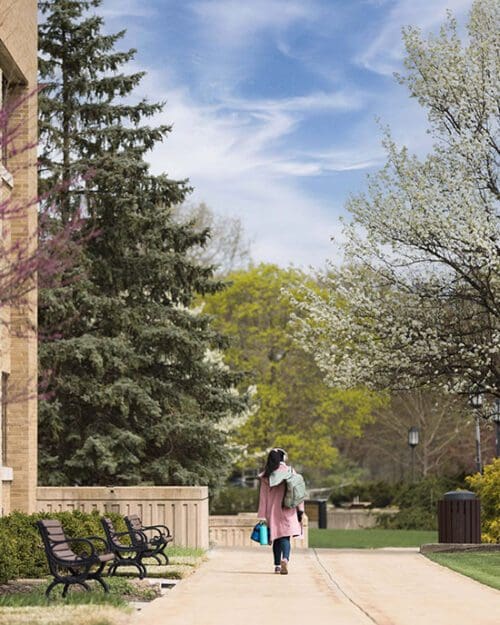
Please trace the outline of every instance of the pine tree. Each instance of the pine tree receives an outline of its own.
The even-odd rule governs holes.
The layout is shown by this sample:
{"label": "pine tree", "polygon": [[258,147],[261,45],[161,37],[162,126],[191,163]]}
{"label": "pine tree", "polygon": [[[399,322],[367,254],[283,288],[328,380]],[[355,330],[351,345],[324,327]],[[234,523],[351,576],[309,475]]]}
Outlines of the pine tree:
{"label": "pine tree", "polygon": [[44,19],[40,27],[40,79],[46,85],[40,101],[41,185],[44,189],[64,182],[52,197],[61,225],[77,210],[82,210],[90,236],[73,273],[63,277],[57,287],[42,289],[40,321],[40,370],[49,376],[47,395],[40,407],[40,474],[44,484],[217,483],[226,465],[225,434],[219,424],[223,418],[242,409],[245,401],[233,393],[236,375],[209,356],[211,351],[224,348],[224,338],[211,328],[209,317],[190,309],[195,296],[220,290],[210,268],[190,262],[188,252],[194,246],[202,245],[208,233],[195,231],[189,224],[177,224],[171,217],[171,207],[183,201],[189,191],[187,184],[151,174],[144,157],[153,146],[169,134],[169,126],[151,127],[144,122],[162,109],[162,105],[143,100],[134,105],[125,100],[139,84],[144,73],[125,74],[122,67],[134,57],[135,51],[117,52],[114,48],[125,32],[104,36],[102,18],[91,13],[102,0],[54,0],[39,2]]}

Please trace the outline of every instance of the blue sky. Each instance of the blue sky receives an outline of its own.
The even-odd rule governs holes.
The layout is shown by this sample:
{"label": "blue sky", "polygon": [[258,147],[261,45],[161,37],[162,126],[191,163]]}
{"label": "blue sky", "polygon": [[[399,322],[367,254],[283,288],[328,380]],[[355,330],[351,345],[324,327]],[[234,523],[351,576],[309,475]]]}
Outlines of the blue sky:
{"label": "blue sky", "polygon": [[163,171],[176,178],[189,178],[194,189],[191,202],[204,201],[217,213],[239,217],[250,240],[254,260],[306,267],[322,265],[327,258],[337,258],[342,237],[339,216],[345,215],[344,203],[349,194],[363,191],[367,175],[385,162],[376,117],[390,126],[396,139],[421,155],[430,147],[424,114],[391,75],[402,68],[401,26],[410,24],[435,32],[449,8],[463,22],[472,4],[469,0],[105,0],[99,12],[104,15],[109,33],[126,27],[125,45],[139,49],[133,67],[148,71],[139,92],[153,101],[166,101],[165,110],[155,121],[174,125],[170,137],[150,155],[153,171]]}

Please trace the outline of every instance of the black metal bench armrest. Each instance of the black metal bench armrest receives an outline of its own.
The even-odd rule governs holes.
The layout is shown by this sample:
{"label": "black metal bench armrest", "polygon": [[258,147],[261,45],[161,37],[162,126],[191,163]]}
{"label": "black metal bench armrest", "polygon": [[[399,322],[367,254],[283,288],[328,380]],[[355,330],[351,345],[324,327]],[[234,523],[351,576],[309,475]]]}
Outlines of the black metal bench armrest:
{"label": "black metal bench armrest", "polygon": [[135,530],[131,530],[128,534],[133,535],[136,537],[140,537],[139,543],[142,544],[147,545],[148,541],[148,538],[142,529],[138,530],[137,529]]}
{"label": "black metal bench armrest", "polygon": [[99,536],[89,536],[85,538],[90,541],[98,541],[102,543],[106,550],[107,550],[108,546],[106,540]]}
{"label": "black metal bench armrest", "polygon": [[147,532],[155,532],[155,535],[148,539],[151,540],[160,540],[164,535],[160,529],[156,527],[152,526],[148,526],[144,527],[144,525],[141,531],[144,533]]}
{"label": "black metal bench armrest", "polygon": [[118,538],[126,536],[130,537],[133,541],[133,534],[139,537],[138,543],[142,544],[147,544],[147,538],[145,534],[140,530],[132,530],[130,531],[128,530],[123,532],[113,532],[112,535],[113,538]]}
{"label": "black metal bench armrest", "polygon": [[97,550],[91,541],[87,538],[69,538],[69,537],[62,540],[50,540],[50,547],[51,557],[58,560],[62,562],[69,562],[71,561],[65,558],[61,558],[54,552],[53,547],[60,544],[75,543],[83,543],[90,548],[90,554],[75,554],[83,564],[97,560],[98,556]]}
{"label": "black metal bench armrest", "polygon": [[170,531],[168,527],[164,525],[154,525],[152,526],[143,526],[142,530],[156,530],[163,534],[162,529],[167,531],[166,532],[167,536],[170,537],[171,535]]}

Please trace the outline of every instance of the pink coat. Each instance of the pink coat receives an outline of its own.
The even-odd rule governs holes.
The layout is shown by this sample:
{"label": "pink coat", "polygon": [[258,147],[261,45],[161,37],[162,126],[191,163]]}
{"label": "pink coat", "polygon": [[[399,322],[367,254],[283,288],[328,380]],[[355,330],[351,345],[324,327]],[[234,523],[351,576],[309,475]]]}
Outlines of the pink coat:
{"label": "pink coat", "polygon": [[[266,477],[261,477],[259,500],[258,518],[265,519],[270,529],[271,540],[286,536],[299,536],[303,532],[297,516],[297,508],[283,508],[282,504],[285,492],[286,485],[284,481],[277,485],[272,487],[269,486],[269,479]],[[290,470],[286,464],[282,463],[276,471],[286,473]],[[305,504],[299,504],[298,509],[303,510]]]}

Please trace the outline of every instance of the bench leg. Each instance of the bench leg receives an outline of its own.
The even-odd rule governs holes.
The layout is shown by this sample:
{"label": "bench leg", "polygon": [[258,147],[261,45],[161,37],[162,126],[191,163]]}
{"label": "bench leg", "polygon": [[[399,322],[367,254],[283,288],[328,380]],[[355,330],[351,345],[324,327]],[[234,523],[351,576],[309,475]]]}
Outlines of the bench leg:
{"label": "bench leg", "polygon": [[45,593],[46,598],[49,599],[50,599],[50,594],[54,587],[60,583],[63,583],[58,580],[54,579],[49,585],[46,590]]}
{"label": "bench leg", "polygon": [[95,579],[103,588],[105,593],[109,593],[109,588],[108,584],[104,581],[100,575],[98,576],[96,576]]}

